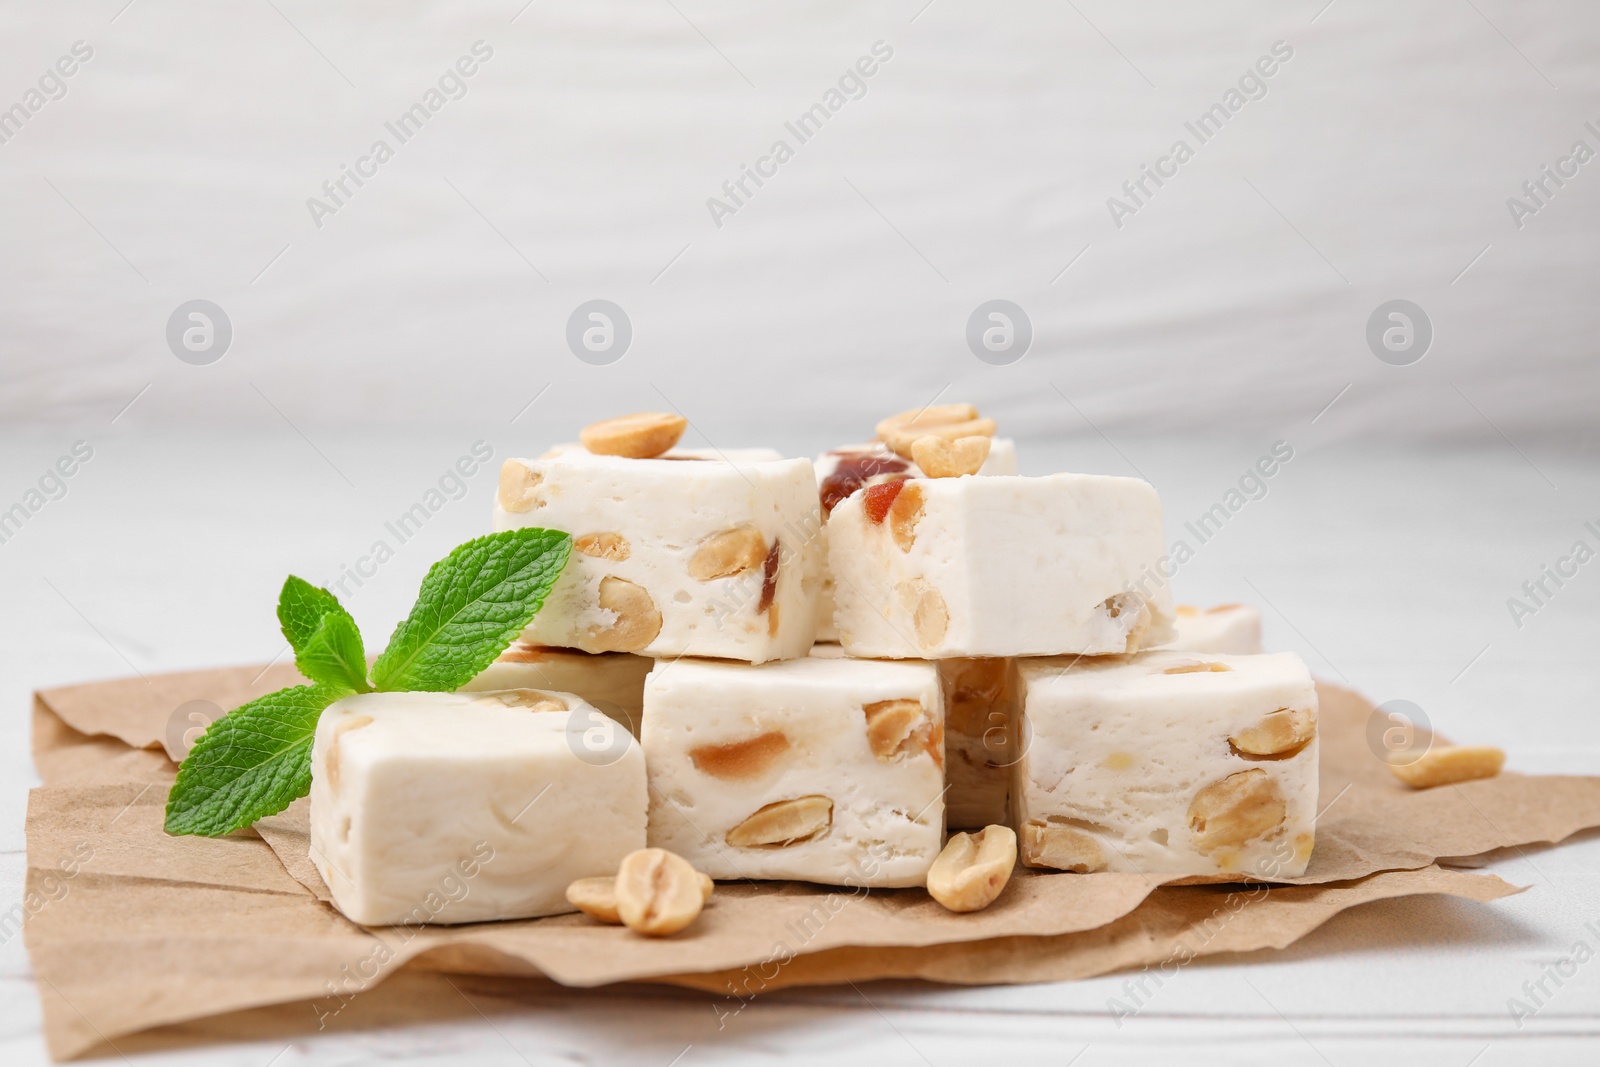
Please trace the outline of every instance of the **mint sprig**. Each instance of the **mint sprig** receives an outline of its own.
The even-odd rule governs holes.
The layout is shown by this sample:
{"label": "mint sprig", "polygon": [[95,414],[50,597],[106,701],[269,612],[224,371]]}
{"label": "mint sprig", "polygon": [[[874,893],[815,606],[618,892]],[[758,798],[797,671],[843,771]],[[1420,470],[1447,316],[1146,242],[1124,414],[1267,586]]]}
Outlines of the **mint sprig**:
{"label": "mint sprig", "polygon": [[372,676],[379,690],[455,691],[483,671],[533,619],[569,556],[571,540],[565,533],[537,528],[523,528],[482,537],[461,545],[429,570],[410,616],[396,628],[387,647],[374,664]]}
{"label": "mint sprig", "polygon": [[281,627],[296,655],[296,665],[314,684],[283,689],[237,707],[208,727],[184,760],[168,797],[165,826],[168,833],[222,836],[283,810],[309,791],[311,749],[319,714],[334,701],[361,691],[454,691],[480,673],[518,636],[542,606],[568,558],[572,538],[559,531],[525,528],[484,536],[459,546],[429,570],[409,617],[398,626],[367,680],[364,644],[354,620],[331,593],[291,575],[281,591],[278,611]]}
{"label": "mint sprig", "polygon": [[315,682],[342,687],[355,692],[369,692],[364,644],[355,621],[332,593],[291,575],[286,580],[280,594],[278,615],[283,633],[295,652],[296,665],[303,675]]}

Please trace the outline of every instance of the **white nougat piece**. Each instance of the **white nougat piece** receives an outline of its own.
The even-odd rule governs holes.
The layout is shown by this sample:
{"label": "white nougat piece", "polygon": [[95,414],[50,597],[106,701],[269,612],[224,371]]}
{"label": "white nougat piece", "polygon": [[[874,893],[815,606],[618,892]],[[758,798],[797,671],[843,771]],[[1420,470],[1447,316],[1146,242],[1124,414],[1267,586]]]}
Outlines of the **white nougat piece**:
{"label": "white nougat piece", "polygon": [[766,450],[721,454],[677,448],[651,460],[598,455],[564,445],[539,459],[510,459],[503,465],[494,516],[495,530],[537,526],[568,531],[574,538],[573,553],[539,613],[522,635],[531,644],[578,648],[590,652],[623,651],[658,657],[697,655],[760,662],[804,656],[814,639],[823,560],[818,532],[821,522],[813,470],[808,459],[783,460]]}
{"label": "white nougat piece", "polygon": [[[894,478],[923,476],[921,469],[911,460],[898,456],[882,440],[864,444],[841,446],[818,457],[814,464],[818,480],[824,524],[832,508],[840,501],[858,489]],[[1015,475],[1017,471],[1015,442],[1010,439],[993,437],[988,455],[978,473],[982,475]],[[825,567],[820,596],[817,641],[837,642],[837,631],[833,623],[834,594],[832,577]],[[825,562],[826,550],[826,529],[824,525],[822,543]]]}
{"label": "white nougat piece", "polygon": [[1293,653],[1251,656],[1160,651],[1096,660],[1041,659],[1018,664],[1022,705],[1012,797],[1014,823],[1024,864],[1070,870],[1287,878],[1303,874],[1312,851],[1318,789],[1317,694],[1306,665]]}
{"label": "white nougat piece", "polygon": [[932,665],[815,657],[757,667],[686,659],[659,663],[646,682],[643,740],[651,784],[650,845],[674,851],[715,879],[794,879],[826,884],[874,887],[919,886],[943,845],[943,712],[938,675]]}
{"label": "white nougat piece", "polygon": [[363,925],[454,923],[534,917],[570,912],[564,891],[574,879],[614,874],[625,854],[645,846],[647,809],[645,764],[638,743],[616,722],[596,728],[596,711],[572,694],[520,690],[477,694],[407,692],[354,695],[337,701],[322,714],[313,742],[310,855],[343,915]]}
{"label": "white nougat piece", "polygon": [[1162,643],[1171,637],[1171,594],[1158,566],[1164,551],[1160,500],[1151,485],[1138,479],[1058,473],[1043,477],[997,476],[919,479],[870,487],[836,505],[828,522],[828,564],[836,585],[835,623],[841,644],[852,656],[925,659],[1125,653]]}
{"label": "white nougat piece", "polygon": [[466,692],[531,689],[575,694],[607,717],[623,724],[634,736],[638,735],[642,711],[644,681],[654,662],[651,658],[625,653],[587,653],[577,650],[536,646],[518,640],[480,674],[459,691]]}
{"label": "white nougat piece", "polygon": [[1261,617],[1259,609],[1241,604],[1227,604],[1204,609],[1189,605],[1175,606],[1176,639],[1162,647],[1173,650],[1182,651],[1247,654],[1258,654],[1263,651]]}

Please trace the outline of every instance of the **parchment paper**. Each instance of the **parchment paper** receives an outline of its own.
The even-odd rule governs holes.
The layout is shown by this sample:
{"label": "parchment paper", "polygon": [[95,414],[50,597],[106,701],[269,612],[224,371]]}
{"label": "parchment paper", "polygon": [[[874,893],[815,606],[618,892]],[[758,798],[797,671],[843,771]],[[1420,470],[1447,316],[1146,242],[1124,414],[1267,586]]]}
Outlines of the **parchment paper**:
{"label": "parchment paper", "polygon": [[[227,708],[297,680],[292,667],[240,668],[73,686],[36,694],[33,749],[43,784],[30,796],[25,934],[43,1000],[46,1038],[57,1058],[122,1047],[127,1035],[235,1012],[240,1025],[312,1029],[368,1016],[377,1006],[437,994],[439,973],[580,987],[646,981],[703,989],[731,1008],[782,986],[911,977],[950,983],[1008,983],[1068,979],[1222,953],[1283,947],[1339,912],[1363,903],[1416,894],[1447,894],[1483,903],[1519,891],[1496,877],[1440,868],[1433,861],[1562,838],[1600,823],[1600,778],[1516,776],[1420,792],[1400,786],[1366,746],[1369,704],[1348,690],[1321,684],[1322,812],[1308,875],[1281,885],[1170,885],[1141,874],[1073,875],[1020,871],[995,906],[970,916],[947,913],[920,890],[858,891],[793,883],[722,884],[699,922],[675,938],[651,940],[577,916],[455,927],[366,929],[335,912],[307,856],[304,804],[228,839],[171,838],[160,829],[175,765],[168,756],[194,700]],[[385,992],[382,983],[399,971],[406,978]],[[177,1027],[167,1037],[217,1030]]]}

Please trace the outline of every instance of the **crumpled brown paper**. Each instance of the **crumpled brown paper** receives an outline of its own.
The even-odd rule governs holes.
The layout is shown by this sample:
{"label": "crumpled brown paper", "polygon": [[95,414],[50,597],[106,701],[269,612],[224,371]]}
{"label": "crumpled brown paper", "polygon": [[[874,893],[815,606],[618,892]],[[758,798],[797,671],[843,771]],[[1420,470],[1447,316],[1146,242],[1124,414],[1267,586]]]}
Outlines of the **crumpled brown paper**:
{"label": "crumpled brown paper", "polygon": [[[326,903],[326,891],[307,859],[304,805],[227,839],[172,838],[161,830],[177,708],[199,699],[227,708],[296,680],[291,667],[222,670],[75,686],[36,695],[34,756],[45,784],[30,796],[25,931],[43,1001],[47,1042],[58,1058],[117,1044],[124,1034],[297,1001],[309,1030],[354,1017],[352,1006],[424,994],[433,972],[547,979],[572,987],[652,980],[713,991],[731,1006],[781,986],[909,977],[956,983],[1004,983],[1067,979],[1214,954],[1286,946],[1340,911],[1370,901],[1416,894],[1447,894],[1484,902],[1518,891],[1496,877],[1442,869],[1433,861],[1561,838],[1600,823],[1600,778],[1505,776],[1417,793],[1399,785],[1366,746],[1370,705],[1348,690],[1321,685],[1322,811],[1311,869],[1292,884],[1269,886],[1169,885],[1140,874],[1068,875],[1020,870],[997,905],[971,916],[947,913],[920,890],[856,891],[794,883],[722,884],[700,922],[674,938],[651,940],[574,915],[472,926],[367,929],[350,923]],[[402,969],[408,977],[385,993],[379,984]]]}

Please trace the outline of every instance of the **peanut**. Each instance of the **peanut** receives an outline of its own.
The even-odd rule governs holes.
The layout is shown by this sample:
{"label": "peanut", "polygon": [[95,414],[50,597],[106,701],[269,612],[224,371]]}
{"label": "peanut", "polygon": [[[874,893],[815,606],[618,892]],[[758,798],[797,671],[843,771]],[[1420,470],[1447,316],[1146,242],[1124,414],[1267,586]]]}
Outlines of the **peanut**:
{"label": "peanut", "polygon": [[1505,753],[1498,748],[1483,746],[1458,746],[1436,745],[1431,747],[1420,757],[1408,763],[1395,762],[1390,764],[1390,770],[1400,781],[1413,788],[1422,789],[1493,777],[1499,774],[1504,764]]}
{"label": "peanut", "polygon": [[566,900],[584,914],[598,921],[611,924],[621,924],[622,920],[617,908],[615,877],[598,876],[578,879],[567,886]]}
{"label": "peanut", "polygon": [[580,441],[591,453],[636,458],[653,458],[667,451],[677,444],[687,425],[686,419],[675,414],[655,413],[638,413],[602,421],[586,427],[579,433]]}
{"label": "peanut", "polygon": [[662,622],[660,613],[648,592],[636,584],[614,576],[605,576],[599,584],[598,601],[600,607],[613,612],[616,616],[607,627],[592,625],[580,637],[579,644],[583,650],[591,653],[613,651],[635,652],[647,646],[659,633]]}
{"label": "peanut", "polygon": [[526,708],[532,711],[564,711],[569,709],[567,702],[554,694],[529,688],[521,688],[486,692],[477,696],[474,702],[487,704],[492,707],[513,707]]}
{"label": "peanut", "polygon": [[909,552],[915,540],[915,528],[923,517],[925,497],[922,488],[914,481],[906,481],[890,506],[887,516],[893,540],[902,552]]}
{"label": "peanut", "polygon": [[721,531],[704,541],[691,558],[687,568],[690,576],[700,581],[707,581],[733,576],[762,565],[769,553],[763,534],[753,526],[746,524]]}
{"label": "peanut", "polygon": [[612,532],[601,532],[582,535],[575,539],[573,544],[574,550],[584,555],[618,562],[627,560],[631,553],[631,545],[622,535]]}
{"label": "peanut", "polygon": [[1166,668],[1162,673],[1170,675],[1193,673],[1222,673],[1231,672],[1233,668],[1225,664],[1214,662],[1194,662]]}
{"label": "peanut", "polygon": [[614,891],[618,915],[623,923],[635,932],[652,936],[666,936],[682,930],[698,917],[705,904],[704,876],[677,854],[658,848],[646,848],[631,853],[623,859],[614,881]]}
{"label": "peanut", "polygon": [[913,459],[912,449],[916,441],[926,436],[936,436],[952,441],[968,437],[993,437],[996,430],[996,423],[990,419],[974,419],[974,420],[933,427],[918,425],[912,429],[894,432],[884,440],[896,454],[908,459]]}
{"label": "peanut", "polygon": [[1017,859],[1017,836],[1009,827],[990,824],[976,834],[959,833],[951,837],[928,871],[926,885],[931,896],[947,909],[957,912],[971,912],[981,910],[995,901],[1008,883]]}
{"label": "peanut", "polygon": [[903,458],[913,458],[912,447],[916,440],[932,435],[953,441],[960,438],[973,436],[992,437],[996,428],[993,420],[980,418],[975,407],[968,404],[948,404],[906,411],[884,420],[877,425],[878,436]]}
{"label": "peanut", "polygon": [[1204,787],[1196,794],[1188,808],[1189,826],[1194,835],[1196,848],[1205,853],[1238,846],[1267,834],[1283,823],[1286,813],[1285,801],[1275,781],[1263,769],[1253,768],[1229,776]]}
{"label": "peanut", "polygon": [[976,406],[964,403],[952,403],[907,410],[884,419],[877,424],[876,430],[879,438],[886,438],[890,432],[909,429],[915,426],[924,427],[969,421],[980,417]]}
{"label": "peanut", "polygon": [[748,780],[762,777],[791,747],[790,738],[781,731],[769,731],[744,740],[720,744],[706,744],[689,749],[688,754],[696,769],[713,777],[731,780]]}
{"label": "peanut", "polygon": [[[598,921],[619,926],[623,921],[618,911],[615,876],[598,876],[578,879],[571,883],[566,891],[566,899],[582,913]],[[697,871],[703,902],[708,902],[713,894],[715,883],[709,876]]]}
{"label": "peanut", "polygon": [[1316,716],[1314,710],[1281,708],[1269,713],[1257,724],[1229,737],[1230,744],[1235,753],[1246,757],[1269,758],[1284,758],[1296,754],[1312,739],[1316,731]]}
{"label": "peanut", "polygon": [[833,803],[828,797],[813,795],[767,804],[727,832],[726,839],[731,846],[743,848],[765,847],[774,848],[788,847],[823,834],[831,827]]}
{"label": "peanut", "polygon": [[530,469],[519,460],[507,459],[501,467],[497,497],[501,508],[508,513],[525,513],[534,509],[539,503],[534,492],[542,480],[542,475]]}
{"label": "peanut", "polygon": [[866,730],[869,746],[879,761],[889,762],[908,753],[917,727],[926,722],[926,714],[920,701],[908,698],[897,698],[866,704],[863,709],[866,720]]}
{"label": "peanut", "polygon": [[1028,866],[1053,868],[1081,873],[1089,873],[1105,870],[1107,863],[1099,841],[1089,833],[1069,826],[1029,822],[1023,826],[1021,849],[1022,861]]}
{"label": "peanut", "polygon": [[912,458],[924,475],[933,479],[977,474],[988,457],[992,440],[984,435],[959,438],[952,441],[937,435],[928,435],[915,440],[911,446]]}
{"label": "peanut", "polygon": [[949,615],[945,600],[940,592],[922,579],[914,579],[899,585],[897,589],[907,610],[911,612],[917,640],[920,648],[925,650],[938,645],[944,640],[948,629]]}

